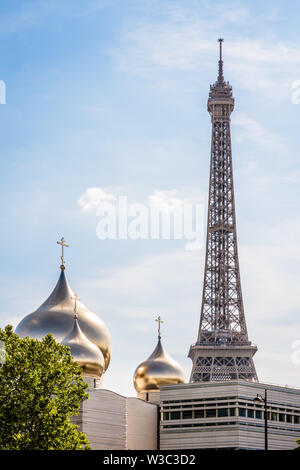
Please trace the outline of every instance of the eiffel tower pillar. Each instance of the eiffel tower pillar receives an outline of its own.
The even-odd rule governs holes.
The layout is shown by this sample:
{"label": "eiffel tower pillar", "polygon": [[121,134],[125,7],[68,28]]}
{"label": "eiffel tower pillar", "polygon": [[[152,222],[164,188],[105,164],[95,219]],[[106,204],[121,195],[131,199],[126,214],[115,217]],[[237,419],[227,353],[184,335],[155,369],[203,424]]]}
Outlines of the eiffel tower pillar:
{"label": "eiffel tower pillar", "polygon": [[197,342],[190,347],[189,356],[192,360],[193,364],[190,382],[239,380],[258,381],[253,359],[257,347],[251,344],[248,337],[243,305],[238,256],[233,178],[230,130],[230,117],[234,107],[234,99],[232,95],[232,88],[229,83],[224,81],[223,73],[222,44],[223,40],[219,39],[220,54],[218,78],[214,85],[210,86],[208,102],[208,111],[211,116],[212,127],[210,173],[207,228],[206,253],[202,303],[199,330]]}

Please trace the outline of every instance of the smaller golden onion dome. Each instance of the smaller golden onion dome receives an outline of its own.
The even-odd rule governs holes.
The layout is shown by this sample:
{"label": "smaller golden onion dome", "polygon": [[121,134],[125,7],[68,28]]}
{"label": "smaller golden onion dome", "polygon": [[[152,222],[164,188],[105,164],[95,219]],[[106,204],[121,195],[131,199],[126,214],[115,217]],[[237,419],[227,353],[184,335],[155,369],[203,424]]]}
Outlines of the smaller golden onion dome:
{"label": "smaller golden onion dome", "polygon": [[61,343],[66,346],[70,347],[71,354],[76,362],[82,367],[84,375],[89,376],[100,378],[104,372],[105,368],[105,362],[104,357],[100,349],[85,336],[81,330],[78,321],[77,317],[75,314],[73,326],[69,334],[65,337]]}
{"label": "smaller golden onion dome", "polygon": [[171,357],[165,350],[161,342],[160,329],[160,323],[162,322],[158,316],[159,328],[158,342],[155,349],[148,359],[140,364],[136,369],[134,375],[134,387],[138,393],[151,391],[160,389],[161,386],[166,385],[171,385],[183,383],[185,382],[184,372],[181,366],[174,360]]}

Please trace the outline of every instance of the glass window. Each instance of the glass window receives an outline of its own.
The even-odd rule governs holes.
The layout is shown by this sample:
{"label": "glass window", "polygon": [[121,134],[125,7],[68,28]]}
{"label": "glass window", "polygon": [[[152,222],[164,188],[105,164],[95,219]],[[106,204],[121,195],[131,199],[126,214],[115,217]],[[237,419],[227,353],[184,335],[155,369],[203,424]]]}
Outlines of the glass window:
{"label": "glass window", "polygon": [[194,415],[195,418],[203,418],[204,416],[204,410],[202,409],[200,410],[195,410]]}
{"label": "glass window", "polygon": [[246,413],[246,409],[244,408],[239,408],[239,416],[241,417],[245,417]]}
{"label": "glass window", "polygon": [[193,410],[185,410],[187,411],[183,411],[182,416],[183,419],[192,419],[193,416],[191,415],[193,414],[192,411]]}
{"label": "glass window", "polygon": [[170,413],[171,417],[171,419],[180,419],[180,412],[178,411],[174,412],[176,411]]}
{"label": "glass window", "polygon": [[287,414],[286,416],[286,420],[288,423],[292,423],[292,415]]}
{"label": "glass window", "polygon": [[206,417],[208,418],[212,417],[216,417],[216,409],[207,409],[206,412]]}
{"label": "glass window", "polygon": [[256,409],[255,414],[256,419],[262,419],[262,412],[258,410],[257,411]]}
{"label": "glass window", "polygon": [[255,410],[249,409],[248,408],[247,413],[248,418],[254,418],[254,411]]}
{"label": "glass window", "polygon": [[236,415],[236,411],[235,413],[236,409],[234,408],[230,408],[230,416],[235,416]]}
{"label": "glass window", "polygon": [[285,415],[281,413],[279,413],[279,420],[280,422],[284,422],[285,420]]}
{"label": "glass window", "polygon": [[228,409],[226,408],[221,408],[219,409],[218,410],[218,417],[227,417],[228,415]]}
{"label": "glass window", "polygon": [[163,414],[163,419],[165,420],[169,420],[169,414],[170,413],[166,412],[164,413]]}
{"label": "glass window", "polygon": [[272,412],[271,415],[271,420],[276,421],[277,419],[277,413]]}
{"label": "glass window", "polygon": [[294,416],[294,422],[295,424],[299,424],[300,422],[300,417],[298,416]]}

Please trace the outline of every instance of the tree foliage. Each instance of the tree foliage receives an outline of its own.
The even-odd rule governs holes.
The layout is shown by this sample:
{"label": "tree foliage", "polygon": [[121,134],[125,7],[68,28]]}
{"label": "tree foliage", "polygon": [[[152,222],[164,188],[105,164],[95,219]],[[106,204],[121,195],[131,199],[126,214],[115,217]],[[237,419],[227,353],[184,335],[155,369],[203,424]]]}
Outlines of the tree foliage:
{"label": "tree foliage", "polygon": [[70,417],[79,413],[80,402],[88,397],[86,392],[87,386],[82,377],[80,367],[73,359],[68,348],[56,342],[52,335],[48,334],[41,341],[27,337],[23,339],[13,332],[11,325],[0,331],[0,340],[4,342],[6,351],[4,363],[0,365],[0,449],[33,450],[77,450],[90,448],[85,434],[78,431],[78,426],[71,423]]}

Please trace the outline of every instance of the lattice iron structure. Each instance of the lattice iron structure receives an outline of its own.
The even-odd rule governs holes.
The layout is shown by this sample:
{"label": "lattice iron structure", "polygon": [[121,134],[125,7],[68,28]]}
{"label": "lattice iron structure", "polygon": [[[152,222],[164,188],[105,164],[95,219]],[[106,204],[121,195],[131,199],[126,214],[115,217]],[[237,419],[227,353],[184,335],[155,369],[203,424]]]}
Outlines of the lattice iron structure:
{"label": "lattice iron structure", "polygon": [[208,111],[211,115],[212,129],[207,229],[206,254],[203,291],[200,324],[197,342],[190,347],[189,356],[192,360],[193,364],[190,382],[239,380],[257,381],[257,376],[253,360],[253,356],[258,349],[248,339],[242,296],[237,243],[231,144],[230,127],[230,117],[234,107],[234,99],[232,95],[232,88],[229,83],[224,81],[223,71],[222,48],[223,39],[219,39],[220,54],[218,78],[214,85],[210,86],[208,102]]}

